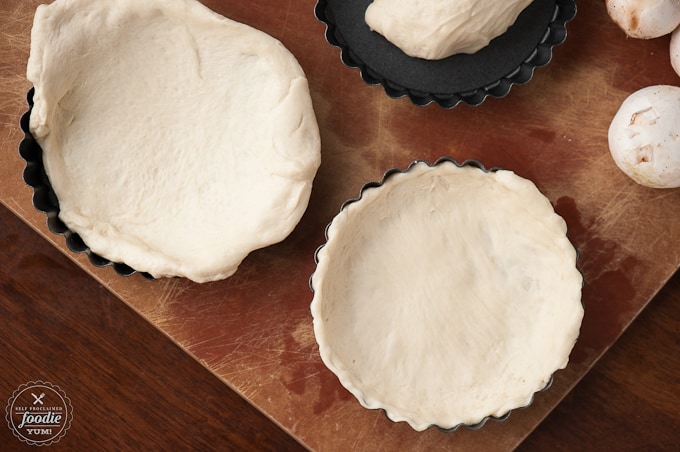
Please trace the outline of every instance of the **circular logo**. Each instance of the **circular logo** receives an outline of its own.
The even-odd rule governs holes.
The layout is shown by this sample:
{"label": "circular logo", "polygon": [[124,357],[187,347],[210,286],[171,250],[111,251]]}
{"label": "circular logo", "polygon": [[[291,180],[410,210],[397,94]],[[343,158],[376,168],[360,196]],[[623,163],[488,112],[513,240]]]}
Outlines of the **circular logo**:
{"label": "circular logo", "polygon": [[8,401],[6,409],[6,418],[9,427],[16,437],[30,445],[43,446],[58,442],[65,434],[71,425],[73,415],[71,401],[59,387],[48,382],[38,381],[32,381],[20,386],[14,392]]}

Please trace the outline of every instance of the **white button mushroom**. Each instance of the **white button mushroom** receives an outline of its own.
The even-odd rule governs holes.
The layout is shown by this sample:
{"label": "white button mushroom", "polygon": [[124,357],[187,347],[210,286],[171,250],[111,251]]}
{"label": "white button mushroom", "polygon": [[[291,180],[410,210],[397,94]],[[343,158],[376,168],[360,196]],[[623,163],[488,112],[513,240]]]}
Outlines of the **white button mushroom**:
{"label": "white button mushroom", "polygon": [[606,0],[607,11],[612,20],[630,37],[642,39],[650,39],[659,37],[670,33],[680,25],[680,0]]}
{"label": "white button mushroom", "polygon": [[680,87],[665,85],[655,85],[638,90],[625,99],[611,122],[608,134],[610,152],[618,167],[633,180],[644,186],[656,188],[669,188],[680,187]]}
{"label": "white button mushroom", "polygon": [[680,76],[680,26],[673,31],[671,35],[670,46],[670,57],[672,66],[676,73]]}

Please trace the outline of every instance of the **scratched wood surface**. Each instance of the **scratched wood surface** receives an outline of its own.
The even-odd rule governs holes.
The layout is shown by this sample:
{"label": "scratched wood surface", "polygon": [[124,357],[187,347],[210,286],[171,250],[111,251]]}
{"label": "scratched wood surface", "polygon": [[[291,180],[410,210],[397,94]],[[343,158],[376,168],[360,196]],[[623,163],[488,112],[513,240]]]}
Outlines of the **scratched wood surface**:
{"label": "scratched wood surface", "polygon": [[[0,370],[0,396],[7,398],[22,383],[41,378],[59,386],[71,399],[75,413],[72,426],[60,442],[49,446],[49,450],[101,449],[170,450],[297,450],[299,446],[194,359],[98,283],[4,207],[0,206]],[[674,451],[680,446],[680,417],[676,411],[680,401],[680,356],[677,352],[680,332],[680,272],[676,274],[623,335],[585,377],[517,449],[521,451]],[[14,437],[9,428],[0,426],[0,448],[3,452],[35,450]]]}
{"label": "scratched wood surface", "polygon": [[[15,149],[22,136],[16,122],[25,108],[24,97],[30,86],[24,75],[33,10],[40,1],[3,0],[0,9],[0,201],[82,267],[109,290],[173,340],[227,384],[313,450],[385,447],[476,450],[513,448],[529,434],[610,347],[680,265],[679,190],[656,191],[638,186],[621,174],[609,158],[606,142],[607,125],[621,102],[631,91],[652,84],[678,84],[668,60],[668,38],[640,42],[626,38],[608,19],[602,2],[580,2],[577,18],[568,26],[568,41],[556,49],[552,64],[539,70],[529,85],[515,87],[506,99],[489,99],[478,108],[462,106],[448,112],[435,106],[417,108],[405,99],[391,100],[377,87],[366,86],[355,71],[341,65],[338,51],[323,40],[324,27],[313,17],[313,0],[204,1],[216,11],[266,31],[281,40],[296,55],[307,74],[322,135],[322,162],[307,213],[291,236],[282,243],[253,253],[231,279],[201,286],[181,279],[146,281],[138,275],[123,279],[110,269],[93,268],[84,256],[70,254],[61,238],[48,232],[44,215],[32,209],[31,190],[21,182],[23,163]],[[391,423],[379,412],[362,409],[321,363],[312,332],[307,281],[314,269],[313,252],[323,241],[323,230],[343,201],[356,195],[362,183],[378,179],[390,167],[404,167],[413,159],[433,160],[445,154],[458,159],[477,158],[488,166],[502,166],[536,182],[568,222],[570,237],[579,250],[586,312],[582,332],[567,369],[558,373],[551,391],[539,394],[531,408],[514,412],[506,423],[488,425],[476,433],[464,429],[448,435],[433,429],[418,434],[405,425]]]}
{"label": "scratched wood surface", "polygon": [[[72,424],[60,441],[47,447],[52,450],[208,450],[217,447],[223,450],[293,451],[305,449],[292,437],[208,371],[185,352],[41,238],[4,207],[0,206],[0,381],[0,404],[5,404],[17,387],[30,381],[43,380],[58,386],[71,400],[74,416]],[[4,452],[36,449],[20,441],[4,422],[0,426],[0,449]]]}

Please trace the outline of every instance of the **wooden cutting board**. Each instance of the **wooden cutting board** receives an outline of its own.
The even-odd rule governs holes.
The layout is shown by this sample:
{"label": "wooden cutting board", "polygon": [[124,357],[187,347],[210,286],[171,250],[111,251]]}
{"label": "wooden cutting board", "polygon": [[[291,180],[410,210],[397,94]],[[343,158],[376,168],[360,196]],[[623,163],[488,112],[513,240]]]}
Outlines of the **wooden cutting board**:
{"label": "wooden cutting board", "polygon": [[[308,76],[323,141],[321,165],[307,212],[292,235],[280,244],[252,253],[234,276],[224,281],[200,285],[181,279],[147,280],[138,275],[122,278],[108,268],[94,268],[85,257],[67,251],[63,238],[47,231],[45,215],[32,208],[32,190],[21,181],[24,164],[16,149],[23,136],[17,122],[26,109],[25,95],[31,84],[24,79],[33,13],[39,2],[34,0],[3,0],[0,4],[0,201],[75,261],[90,274],[229,385],[312,450],[386,449],[461,450],[513,449],[547,415],[614,342],[680,265],[680,190],[652,190],[637,185],[621,173],[612,162],[607,147],[607,126],[626,95],[651,84],[680,84],[669,63],[668,37],[647,41],[629,39],[609,20],[603,2],[579,2],[577,18],[568,24],[568,41],[555,49],[552,64],[538,70],[529,85],[515,86],[505,99],[489,99],[477,108],[461,105],[450,111],[434,106],[416,107],[407,99],[393,100],[381,88],[365,85],[357,71],[342,65],[338,50],[325,43],[323,25],[313,17],[314,0],[204,1],[215,11],[258,28],[281,40],[298,58]],[[551,390],[538,394],[532,407],[515,411],[505,423],[489,423],[479,431],[460,430],[447,434],[432,428],[419,434],[403,423],[393,424],[379,411],[364,410],[320,361],[312,329],[308,280],[314,269],[313,251],[324,242],[324,228],[345,200],[356,196],[363,182],[378,180],[389,167],[405,167],[414,159],[434,160],[444,154],[459,160],[478,159],[488,167],[501,166],[534,181],[568,223],[569,235],[580,253],[579,266],[585,277],[583,296],[586,312],[581,334],[567,369],[557,373]]]}

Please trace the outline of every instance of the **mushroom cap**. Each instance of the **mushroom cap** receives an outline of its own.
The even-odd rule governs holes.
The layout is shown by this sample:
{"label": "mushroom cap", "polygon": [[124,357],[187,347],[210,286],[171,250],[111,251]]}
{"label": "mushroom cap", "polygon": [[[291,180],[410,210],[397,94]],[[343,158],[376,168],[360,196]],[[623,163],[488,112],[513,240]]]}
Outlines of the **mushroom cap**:
{"label": "mushroom cap", "polygon": [[618,167],[627,175],[641,185],[656,188],[669,188],[680,187],[680,87],[665,85],[655,85],[638,90],[626,98],[613,118],[608,131],[608,141],[611,154]]}
{"label": "mushroom cap", "polygon": [[671,64],[676,73],[680,76],[680,26],[675,29],[671,35],[670,44],[670,58]]}
{"label": "mushroom cap", "polygon": [[607,11],[612,20],[630,37],[641,39],[652,39],[669,34],[680,25],[680,2],[676,0],[606,0]]}

